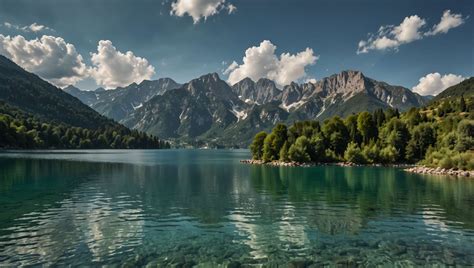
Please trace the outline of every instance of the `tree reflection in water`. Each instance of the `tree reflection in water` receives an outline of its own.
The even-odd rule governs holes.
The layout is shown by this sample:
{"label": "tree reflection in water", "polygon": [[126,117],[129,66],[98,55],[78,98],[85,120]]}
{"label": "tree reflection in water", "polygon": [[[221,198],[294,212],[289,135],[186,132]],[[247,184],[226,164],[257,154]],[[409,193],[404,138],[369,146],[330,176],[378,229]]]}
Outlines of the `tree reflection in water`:
{"label": "tree reflection in water", "polygon": [[392,259],[416,264],[417,257],[408,250],[426,247],[429,256],[441,255],[448,249],[459,254],[457,261],[466,263],[472,250],[474,217],[472,208],[474,192],[474,180],[407,174],[395,168],[345,168],[332,166],[305,168],[294,168],[242,165],[235,161],[182,161],[155,165],[35,159],[16,159],[0,158],[0,203],[4,209],[0,214],[0,263],[16,265],[42,264],[75,265],[116,264],[131,261],[135,265],[155,262],[170,265],[178,254],[191,256],[196,262],[222,263],[230,259],[237,259],[241,262],[282,263],[299,258],[317,258],[325,265],[338,261],[332,257],[351,253],[355,256],[366,256],[359,261],[366,264],[387,264],[381,256],[390,255]]}

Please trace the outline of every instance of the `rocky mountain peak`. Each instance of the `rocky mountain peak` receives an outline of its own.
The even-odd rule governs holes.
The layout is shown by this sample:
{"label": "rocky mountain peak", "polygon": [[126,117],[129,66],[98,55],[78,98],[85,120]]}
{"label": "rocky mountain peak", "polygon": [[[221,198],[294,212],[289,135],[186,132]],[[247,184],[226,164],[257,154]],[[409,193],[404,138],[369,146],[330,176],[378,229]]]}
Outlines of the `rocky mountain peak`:
{"label": "rocky mountain peak", "polygon": [[198,78],[194,79],[187,83],[184,87],[194,96],[202,96],[200,95],[212,96],[220,99],[225,98],[231,100],[238,100],[237,96],[233,93],[231,88],[225,81],[221,80],[217,73],[209,73]]}
{"label": "rocky mountain peak", "polygon": [[329,94],[337,93],[341,93],[343,94],[360,92],[364,91],[367,87],[367,80],[361,71],[347,70],[342,72],[320,80],[320,83],[322,83],[323,89],[325,91]]}
{"label": "rocky mountain peak", "polygon": [[265,78],[261,78],[256,82],[255,82],[249,78],[245,78],[232,86],[232,91],[243,101],[247,103],[254,104],[263,104],[277,100],[278,100],[281,93],[273,81]]}
{"label": "rocky mountain peak", "polygon": [[63,90],[69,93],[72,92],[77,92],[81,91],[80,89],[72,85],[68,85],[68,86],[63,88]]}
{"label": "rocky mountain peak", "polygon": [[156,94],[160,95],[162,94],[169,89],[178,88],[180,85],[170,78],[161,78],[157,80],[144,80],[140,83],[138,88],[141,89],[146,90],[150,90],[156,92]]}
{"label": "rocky mountain peak", "polygon": [[203,82],[206,83],[221,81],[222,81],[219,76],[215,71],[214,73],[210,73],[202,76],[197,79],[201,81]]}
{"label": "rocky mountain peak", "polygon": [[283,88],[282,94],[281,98],[282,104],[285,107],[290,105],[298,101],[302,98],[302,89],[300,85],[294,82],[291,82],[291,83]]}
{"label": "rocky mountain peak", "polygon": [[260,78],[257,82],[257,87],[274,87],[276,88],[275,82],[269,79],[265,78]]}
{"label": "rocky mountain peak", "polygon": [[237,84],[248,84],[252,85],[256,83],[251,79],[252,78],[247,77],[236,83]]}

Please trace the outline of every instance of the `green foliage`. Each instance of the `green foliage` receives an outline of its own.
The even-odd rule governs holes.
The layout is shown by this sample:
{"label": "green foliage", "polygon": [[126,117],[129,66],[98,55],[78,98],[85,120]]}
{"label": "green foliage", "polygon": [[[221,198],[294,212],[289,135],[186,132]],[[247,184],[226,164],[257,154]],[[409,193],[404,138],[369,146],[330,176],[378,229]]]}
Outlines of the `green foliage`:
{"label": "green foliage", "polygon": [[382,109],[379,109],[375,110],[373,115],[374,121],[377,127],[377,128],[381,127],[386,120],[384,111]]}
{"label": "green foliage", "polygon": [[380,150],[380,162],[383,163],[387,164],[396,163],[399,159],[399,151],[392,145],[388,145]]}
{"label": "green foliage", "polygon": [[26,71],[5,57],[0,55],[0,100],[10,105],[18,108],[27,113],[35,115],[38,119],[59,124],[90,129],[96,129],[108,127],[116,127],[119,125],[112,120],[102,116],[91,108],[84,104],[79,100],[60,89],[52,85],[33,74]]}
{"label": "green foliage", "polygon": [[144,149],[155,148],[169,148],[170,144],[157,138],[158,137],[149,136],[144,133],[128,129],[118,124],[112,125],[105,125],[96,129],[73,127],[69,125],[43,120],[4,103],[0,102],[0,148],[21,149],[131,149],[140,148]]}
{"label": "green foliage", "polygon": [[384,112],[385,114],[385,120],[387,121],[395,117],[396,118],[400,118],[400,114],[398,110],[399,109],[395,109],[389,108]]}
{"label": "green foliage", "polygon": [[439,167],[449,169],[451,168],[465,170],[474,170],[474,151],[466,151],[460,153],[454,150],[451,150],[447,148],[442,148],[438,150],[429,150],[425,159],[421,163],[428,166],[435,167]]}
{"label": "green foliage", "polygon": [[252,155],[253,159],[262,159],[263,155],[263,151],[264,141],[267,135],[267,133],[263,131],[258,133],[257,133],[251,145],[250,144],[250,148]]}
{"label": "green foliage", "polygon": [[411,134],[411,138],[407,146],[407,159],[410,161],[418,161],[424,158],[424,156],[428,148],[433,145],[436,141],[436,135],[434,130],[430,123],[423,123],[422,124],[415,126]]}
{"label": "green foliage", "polygon": [[308,151],[310,147],[310,143],[307,137],[305,136],[301,136],[296,139],[296,140],[294,144],[290,146],[289,153],[289,157],[292,161],[301,162],[309,162],[311,159],[309,154]]}
{"label": "green foliage", "polygon": [[280,148],[279,156],[279,160],[284,162],[288,162],[290,160],[289,155],[289,146],[287,141],[285,141],[285,142],[281,149]]}
{"label": "green foliage", "polygon": [[263,159],[265,162],[269,162],[278,159],[278,155],[279,151],[276,151],[274,146],[274,142],[276,138],[276,135],[273,133],[269,133],[271,134],[267,135],[264,141],[263,152]]}
{"label": "green foliage", "polygon": [[362,153],[364,157],[367,161],[369,163],[375,164],[376,163],[380,163],[380,150],[378,145],[373,141],[363,147],[362,152]]}
{"label": "green foliage", "polygon": [[357,122],[357,127],[361,134],[363,139],[364,144],[367,144],[377,136],[377,128],[374,120],[372,116],[369,112],[363,112],[358,115]]}
{"label": "green foliage", "polygon": [[349,133],[341,118],[336,116],[332,118],[325,121],[322,130],[325,137],[328,137],[329,143],[329,148],[334,151],[336,155],[341,156],[344,152],[347,145],[349,141]]}
{"label": "green foliage", "polygon": [[336,116],[326,120],[322,125],[315,121],[308,121],[296,122],[287,129],[281,124],[277,125],[269,136],[259,133],[255,138],[251,148],[264,146],[262,155],[252,151],[254,158],[269,161],[278,160],[282,161],[313,162],[323,162],[346,161],[357,163],[383,164],[420,162],[426,165],[469,169],[473,169],[474,131],[474,113],[468,109],[474,104],[474,97],[438,101],[435,105],[428,106],[421,109],[413,108],[402,114],[393,109],[377,110],[372,114],[368,112],[350,115],[344,120]]}
{"label": "green foliage", "polygon": [[344,123],[349,133],[349,139],[359,144],[362,142],[362,137],[360,132],[358,128],[358,124],[357,122],[358,116],[354,114],[349,116],[344,120]]}
{"label": "green foliage", "polygon": [[474,77],[471,77],[456,85],[450,87],[445,90],[439,94],[434,98],[431,100],[432,105],[436,105],[441,101],[456,99],[460,97],[469,98],[474,96]]}
{"label": "green foliage", "polygon": [[468,150],[474,150],[474,120],[462,120],[459,124],[457,130],[457,137],[456,150],[460,152]]}
{"label": "green foliage", "polygon": [[406,150],[406,146],[410,138],[409,131],[405,123],[401,120],[395,117],[394,117],[379,129],[379,138],[383,146],[390,146],[396,149],[396,161],[403,162],[405,158]]}
{"label": "green foliage", "polygon": [[326,150],[326,143],[322,134],[323,133],[320,133],[313,136],[310,141],[310,149],[308,153],[309,153],[312,162],[321,162],[326,160],[325,152]]}
{"label": "green foliage", "polygon": [[366,163],[366,160],[362,153],[362,152],[359,146],[354,142],[350,142],[344,154],[344,156],[345,160],[349,162],[358,164],[362,164]]}
{"label": "green foliage", "polygon": [[[275,137],[272,144],[272,150],[275,152],[280,152],[281,149],[288,138],[287,129],[286,125],[282,124],[277,124],[272,131],[272,132],[275,136]],[[278,157],[275,157],[275,159],[278,159]]]}
{"label": "green foliage", "polygon": [[462,112],[466,112],[467,110],[467,108],[465,100],[463,96],[461,96],[460,103],[460,111]]}

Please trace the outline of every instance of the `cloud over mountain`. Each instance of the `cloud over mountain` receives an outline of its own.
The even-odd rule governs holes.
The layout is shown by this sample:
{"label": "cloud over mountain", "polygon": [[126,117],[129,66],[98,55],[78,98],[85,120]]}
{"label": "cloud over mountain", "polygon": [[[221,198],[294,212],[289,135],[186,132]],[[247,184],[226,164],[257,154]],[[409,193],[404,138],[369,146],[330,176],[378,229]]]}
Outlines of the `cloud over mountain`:
{"label": "cloud over mountain", "polygon": [[128,85],[134,82],[140,82],[146,79],[150,79],[155,73],[154,66],[150,65],[147,59],[136,56],[130,51],[123,53],[116,49],[110,40],[100,40],[98,45],[97,53],[91,54],[91,61],[94,66],[91,70],[91,75],[95,80],[97,84],[107,88],[111,88]]}
{"label": "cloud over mountain", "polygon": [[357,54],[367,53],[371,50],[398,50],[399,46],[410,43],[417,40],[423,39],[423,37],[442,33],[446,33],[451,29],[459,26],[464,23],[465,19],[461,14],[451,14],[451,10],[445,10],[440,22],[433,26],[431,30],[424,32],[422,30],[426,24],[426,20],[416,15],[405,17],[403,21],[398,25],[384,25],[379,28],[376,34],[370,33],[368,39],[359,41],[358,45]]}
{"label": "cloud over mountain", "polygon": [[465,78],[459,75],[449,74],[442,75],[437,72],[435,73],[430,73],[425,76],[420,78],[418,85],[412,88],[413,91],[421,95],[436,95],[438,94],[447,88],[463,81]]}
{"label": "cloud over mountain", "polygon": [[282,53],[279,58],[275,53],[277,47],[268,40],[263,40],[259,46],[254,46],[247,49],[243,58],[243,63],[239,65],[235,60],[227,69],[224,73],[229,74],[228,81],[230,84],[234,84],[247,77],[248,77],[255,81],[261,78],[267,78],[273,80],[281,86],[286,85],[290,83],[306,76],[305,68],[316,63],[318,56],[316,56],[311,48],[307,48],[303,51],[296,53],[298,54]]}
{"label": "cloud over mountain", "polygon": [[123,53],[117,50],[109,40],[103,40],[99,41],[97,53],[91,53],[91,61],[94,66],[87,66],[84,62],[83,58],[77,51],[74,45],[66,42],[64,38],[44,35],[40,38],[28,40],[24,37],[19,35],[13,37],[0,34],[0,54],[4,55],[25,69],[38,75],[59,87],[63,87],[69,85],[73,85],[87,77],[92,77],[98,85],[108,88],[114,88],[120,86],[125,86],[135,82],[140,82],[146,79],[150,79],[155,73],[154,67],[144,58],[136,56],[130,51]]}
{"label": "cloud over mountain", "polygon": [[44,35],[40,38],[29,40],[20,35],[12,37],[6,36],[0,34],[0,54],[5,55],[19,65],[27,70],[36,74],[60,87],[70,84],[74,84],[88,75],[87,67],[84,63],[81,55],[76,50],[75,45],[65,42],[64,38]]}
{"label": "cloud over mountain", "polygon": [[228,14],[234,13],[238,9],[232,4],[226,4],[226,0],[178,0],[171,4],[171,10],[170,14],[177,16],[182,17],[187,14],[187,15],[192,17],[194,24],[198,23],[203,17],[205,21],[209,17],[218,14],[222,10],[227,10]]}

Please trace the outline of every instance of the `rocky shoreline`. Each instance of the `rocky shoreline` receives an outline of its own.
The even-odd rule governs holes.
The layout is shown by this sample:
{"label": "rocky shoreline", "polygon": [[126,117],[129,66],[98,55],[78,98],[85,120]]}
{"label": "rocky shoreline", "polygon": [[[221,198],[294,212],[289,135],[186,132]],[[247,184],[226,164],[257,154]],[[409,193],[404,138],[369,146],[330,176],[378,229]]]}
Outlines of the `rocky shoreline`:
{"label": "rocky shoreline", "polygon": [[422,166],[416,166],[408,164],[393,164],[389,165],[377,164],[368,164],[366,165],[347,162],[325,163],[313,163],[287,162],[278,161],[264,162],[263,160],[259,160],[248,159],[239,161],[242,163],[254,165],[283,166],[281,167],[302,167],[325,166],[338,166],[347,167],[372,166],[383,167],[381,166],[404,168],[404,171],[413,173],[435,175],[441,175],[461,177],[470,177],[474,178],[474,171],[470,171],[450,169],[446,169],[438,167],[437,168],[433,168]]}
{"label": "rocky shoreline", "polygon": [[438,167],[434,168],[423,166],[414,166],[414,167],[403,169],[408,172],[421,174],[436,175],[443,175],[461,177],[474,177],[474,172],[473,170],[469,171],[453,169],[447,169]]}
{"label": "rocky shoreline", "polygon": [[378,164],[357,164],[349,162],[338,162],[330,163],[314,162],[304,163],[292,161],[290,162],[277,161],[265,162],[262,160],[246,159],[248,160],[240,160],[241,163],[256,165],[280,166],[289,167],[302,167],[325,166],[334,166],[351,167],[374,166],[380,167],[384,166],[389,167],[398,167],[402,168],[413,167],[413,165],[405,164],[392,164],[388,165]]}

